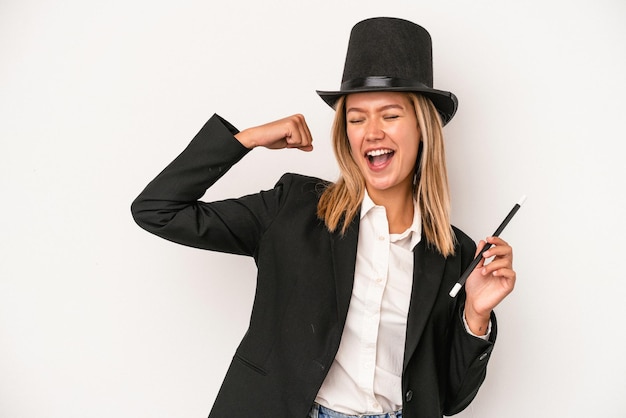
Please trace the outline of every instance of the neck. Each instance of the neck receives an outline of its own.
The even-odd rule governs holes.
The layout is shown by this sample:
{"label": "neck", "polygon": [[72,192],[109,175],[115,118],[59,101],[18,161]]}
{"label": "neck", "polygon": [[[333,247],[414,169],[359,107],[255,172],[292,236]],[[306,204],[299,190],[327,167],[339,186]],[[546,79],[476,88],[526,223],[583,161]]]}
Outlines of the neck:
{"label": "neck", "polygon": [[385,207],[390,233],[395,234],[401,233],[410,227],[413,221],[414,213],[414,203],[412,189],[402,191],[394,190],[368,190],[368,193],[373,202],[377,205]]}

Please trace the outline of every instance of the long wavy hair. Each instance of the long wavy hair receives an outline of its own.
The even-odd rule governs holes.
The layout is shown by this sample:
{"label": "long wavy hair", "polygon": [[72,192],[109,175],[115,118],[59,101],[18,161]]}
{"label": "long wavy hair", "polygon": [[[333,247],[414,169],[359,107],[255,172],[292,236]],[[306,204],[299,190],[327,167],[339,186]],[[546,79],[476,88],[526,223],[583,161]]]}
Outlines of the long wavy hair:
{"label": "long wavy hair", "polygon": [[[445,159],[444,142],[441,119],[435,107],[428,98],[414,93],[407,93],[415,111],[421,134],[421,141],[415,166],[414,195],[418,203],[422,219],[422,230],[428,244],[433,246],[445,257],[453,255],[456,241],[450,222],[450,197]],[[339,179],[334,183],[329,184],[323,191],[318,204],[317,213],[320,219],[324,220],[326,226],[332,233],[339,228],[343,235],[359,210],[366,188],[364,178],[352,155],[346,128],[345,96],[339,99],[336,105],[336,113],[332,129],[332,145],[340,171]]]}

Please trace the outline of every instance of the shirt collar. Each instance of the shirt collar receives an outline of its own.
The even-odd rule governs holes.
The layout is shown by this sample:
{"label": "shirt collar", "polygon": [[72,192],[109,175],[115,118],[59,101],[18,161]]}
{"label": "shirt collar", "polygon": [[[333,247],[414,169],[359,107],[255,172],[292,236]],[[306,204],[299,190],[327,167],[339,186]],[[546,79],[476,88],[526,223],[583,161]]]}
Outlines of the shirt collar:
{"label": "shirt collar", "polygon": [[[410,244],[409,248],[412,250],[421,240],[422,224],[421,219],[421,215],[417,201],[414,201],[414,210],[413,221],[410,227],[400,234],[392,234],[392,242],[404,239],[405,238],[410,235]],[[366,189],[365,191],[361,207],[360,219],[362,220],[373,208],[377,207],[368,194]],[[379,206],[379,207],[383,208],[385,207]]]}
{"label": "shirt collar", "polygon": [[366,216],[368,212],[374,208],[376,206],[369,196],[369,194],[365,190],[364,197],[361,207],[360,219],[362,219]]}

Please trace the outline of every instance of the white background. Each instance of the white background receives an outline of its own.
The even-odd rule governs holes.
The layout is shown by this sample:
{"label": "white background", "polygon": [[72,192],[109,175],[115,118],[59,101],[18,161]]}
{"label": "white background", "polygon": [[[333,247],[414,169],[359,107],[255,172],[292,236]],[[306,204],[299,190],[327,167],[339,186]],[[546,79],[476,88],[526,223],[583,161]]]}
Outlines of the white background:
{"label": "white background", "polygon": [[626,186],[624,118],[626,90],[626,3],[622,0],[570,1],[316,1],[196,1],[114,0],[109,2],[1,0],[0,13],[0,417],[206,417],[235,348],[246,329],[255,285],[253,260],[181,247],[151,235],[134,225],[128,208],[136,195],[179,152],[215,111],[242,129],[298,112],[305,114],[315,138],[315,152],[255,150],[218,183],[207,198],[233,197],[270,188],[283,172],[294,171],[335,180],[337,173],[328,141],[332,112],[314,92],[339,87],[350,27],[363,18],[382,15],[406,18],[426,26],[434,39],[435,87],[455,92],[460,100],[459,112],[445,130],[452,189],[454,223],[477,240],[489,236],[523,193],[529,198],[502,236],[514,245],[518,283],[515,291],[498,309],[500,334],[484,387],[462,417],[620,417],[626,409],[624,235],[626,231],[623,196]]}

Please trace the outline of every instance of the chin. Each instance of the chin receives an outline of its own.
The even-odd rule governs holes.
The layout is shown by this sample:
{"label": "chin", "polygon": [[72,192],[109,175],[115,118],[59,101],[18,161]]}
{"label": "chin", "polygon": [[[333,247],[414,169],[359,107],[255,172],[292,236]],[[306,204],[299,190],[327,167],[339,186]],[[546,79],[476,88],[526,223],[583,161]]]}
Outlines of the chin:
{"label": "chin", "polygon": [[395,184],[391,182],[379,181],[373,181],[375,182],[371,182],[367,183],[367,187],[372,190],[383,191],[393,188]]}

